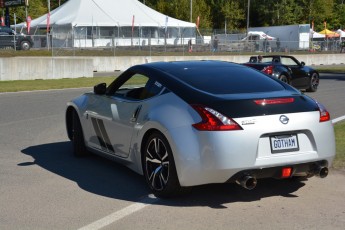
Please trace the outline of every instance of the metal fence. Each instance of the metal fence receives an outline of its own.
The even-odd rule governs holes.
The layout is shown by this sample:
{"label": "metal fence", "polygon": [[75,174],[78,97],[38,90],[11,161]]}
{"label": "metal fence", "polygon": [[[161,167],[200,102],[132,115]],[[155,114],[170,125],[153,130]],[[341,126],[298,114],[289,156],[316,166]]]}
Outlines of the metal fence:
{"label": "metal fence", "polygon": [[[319,52],[338,53],[342,51],[341,43],[341,39],[322,39],[302,42],[300,41],[291,41],[282,39],[278,42],[274,40],[269,41],[265,40],[241,40],[239,36],[237,40],[235,34],[231,35],[220,34],[216,35],[188,37],[170,38],[161,37],[157,38],[144,37],[120,38],[116,36],[88,37],[59,36],[53,34],[49,35],[41,35],[29,36],[33,42],[32,50],[48,50],[54,56],[77,56],[86,55],[91,51],[97,51],[97,55],[105,55],[109,56],[124,55],[143,55],[147,56],[156,55],[181,55],[203,53],[214,55],[218,53],[225,54],[274,53],[280,52],[287,53],[304,51],[305,52]],[[0,35],[0,53],[6,50],[14,50],[21,49],[18,39],[23,35],[10,36]]]}

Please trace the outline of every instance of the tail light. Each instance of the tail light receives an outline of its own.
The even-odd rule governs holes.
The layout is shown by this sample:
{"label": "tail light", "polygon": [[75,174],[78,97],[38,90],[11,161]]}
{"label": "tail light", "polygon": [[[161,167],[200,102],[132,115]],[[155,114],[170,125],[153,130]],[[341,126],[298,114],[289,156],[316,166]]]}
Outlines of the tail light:
{"label": "tail light", "polygon": [[273,99],[264,99],[254,100],[254,102],[258,105],[264,105],[262,106],[273,104],[285,104],[294,102],[294,98],[275,98]]}
{"label": "tail light", "polygon": [[211,108],[200,105],[191,105],[198,113],[201,116],[202,120],[201,122],[191,125],[198,130],[203,131],[217,131],[236,130],[242,130],[242,127],[238,125],[235,121],[212,109]]}
{"label": "tail light", "polygon": [[261,71],[269,75],[272,75],[273,73],[273,67],[274,66],[270,65],[266,67]]}
{"label": "tail light", "polygon": [[319,108],[320,116],[320,117],[319,121],[322,122],[329,121],[330,119],[330,114],[325,107],[326,106],[324,106],[321,104],[317,102],[316,102]]}

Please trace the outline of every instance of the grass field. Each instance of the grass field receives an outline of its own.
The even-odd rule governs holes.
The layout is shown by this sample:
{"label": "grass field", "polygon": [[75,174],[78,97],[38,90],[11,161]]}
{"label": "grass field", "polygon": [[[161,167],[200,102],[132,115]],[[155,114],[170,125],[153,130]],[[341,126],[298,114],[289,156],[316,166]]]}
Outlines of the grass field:
{"label": "grass field", "polygon": [[334,126],[336,139],[336,156],[333,167],[339,169],[345,169],[345,122],[340,122],[342,123],[339,123]]}
{"label": "grass field", "polygon": [[56,89],[73,88],[92,87],[97,84],[104,82],[108,84],[114,80],[114,77],[96,77],[94,78],[86,78],[64,79],[41,80],[27,80],[5,81],[0,81],[0,92],[13,92],[24,91],[41,90]]}

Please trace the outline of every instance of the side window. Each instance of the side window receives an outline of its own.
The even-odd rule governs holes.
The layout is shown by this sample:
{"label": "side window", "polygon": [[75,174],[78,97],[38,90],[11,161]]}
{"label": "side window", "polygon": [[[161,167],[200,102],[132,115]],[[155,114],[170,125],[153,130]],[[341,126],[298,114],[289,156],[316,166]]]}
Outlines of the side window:
{"label": "side window", "polygon": [[117,96],[125,98],[125,99],[142,100],[152,97],[158,94],[162,91],[163,87],[162,85],[153,79],[150,79],[149,77],[139,74],[133,74],[127,81],[123,83],[115,93],[115,96]]}
{"label": "side window", "polygon": [[144,87],[149,79],[145,76],[140,74],[134,74],[124,83],[120,87],[120,89],[126,88],[128,89],[132,89],[137,88]]}
{"label": "side window", "polygon": [[282,64],[285,65],[289,66],[293,66],[296,65],[294,66],[298,65],[294,60],[290,58],[282,57],[281,60]]}

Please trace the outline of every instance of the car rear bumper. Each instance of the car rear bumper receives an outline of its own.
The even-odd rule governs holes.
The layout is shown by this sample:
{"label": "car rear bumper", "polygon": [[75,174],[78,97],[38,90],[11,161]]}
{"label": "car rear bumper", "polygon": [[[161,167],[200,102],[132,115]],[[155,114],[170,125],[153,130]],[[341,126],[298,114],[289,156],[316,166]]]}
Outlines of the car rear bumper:
{"label": "car rear bumper", "polygon": [[[256,124],[245,126],[241,131],[209,132],[198,132],[194,130],[190,131],[188,127],[183,129],[175,130],[171,132],[174,136],[169,138],[169,142],[174,140],[175,144],[172,145],[178,177],[182,186],[190,186],[213,183],[225,183],[231,181],[235,181],[239,175],[252,174],[259,178],[268,177],[278,177],[282,167],[292,167],[292,172],[291,176],[310,175],[315,168],[320,166],[327,167],[331,167],[335,154],[335,143],[333,127],[331,122],[318,123],[318,112],[312,112],[310,113],[289,114],[290,120],[295,122],[295,124],[282,125],[279,121],[279,116],[275,115],[263,117],[250,118],[251,120],[255,119]],[[299,146],[298,150],[273,153],[270,144],[270,137],[279,135],[287,133],[297,135]],[[304,120],[317,120],[306,125]],[[300,119],[302,115],[306,119]],[[240,120],[236,122],[242,124]]]}
{"label": "car rear bumper", "polygon": [[[326,167],[328,168],[328,163],[327,159],[322,161],[310,162],[306,163],[291,165],[287,165],[275,167],[256,169],[244,170],[237,173],[227,180],[229,183],[238,181],[239,180],[244,176],[248,175],[253,177],[257,179],[266,178],[274,178],[278,179],[289,178],[296,176],[308,176],[306,177],[317,175],[323,177],[328,175],[320,175],[320,169]],[[288,168],[291,169],[291,173],[288,175],[284,175],[283,170]]]}

